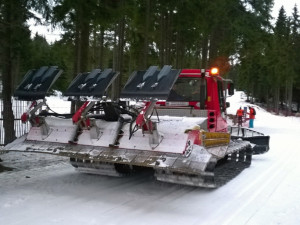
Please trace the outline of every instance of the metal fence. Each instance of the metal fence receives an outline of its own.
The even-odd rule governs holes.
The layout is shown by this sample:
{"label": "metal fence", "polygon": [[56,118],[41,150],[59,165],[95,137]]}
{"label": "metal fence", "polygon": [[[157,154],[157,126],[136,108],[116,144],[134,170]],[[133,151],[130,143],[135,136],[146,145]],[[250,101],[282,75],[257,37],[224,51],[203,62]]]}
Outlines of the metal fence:
{"label": "metal fence", "polygon": [[[23,124],[21,120],[21,115],[24,113],[27,108],[28,102],[26,101],[17,101],[13,100],[13,111],[15,120],[14,124],[14,128],[16,136],[17,137],[19,137],[23,135],[29,131],[30,127],[30,123]],[[3,104],[4,104],[2,100],[0,100],[0,145],[4,145],[4,141],[5,133],[3,126]]]}

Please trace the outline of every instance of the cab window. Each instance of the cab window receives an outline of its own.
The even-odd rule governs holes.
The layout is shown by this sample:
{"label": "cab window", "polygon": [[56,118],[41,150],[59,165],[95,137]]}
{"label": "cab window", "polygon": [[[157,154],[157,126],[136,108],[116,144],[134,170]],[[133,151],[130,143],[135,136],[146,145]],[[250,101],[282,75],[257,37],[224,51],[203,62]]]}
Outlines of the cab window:
{"label": "cab window", "polygon": [[185,78],[179,77],[176,82],[173,86],[171,90],[170,94],[167,101],[200,101],[200,78]]}
{"label": "cab window", "polygon": [[218,91],[218,95],[219,99],[220,107],[221,112],[225,112],[225,99],[223,90],[223,86],[221,81],[217,81]]}

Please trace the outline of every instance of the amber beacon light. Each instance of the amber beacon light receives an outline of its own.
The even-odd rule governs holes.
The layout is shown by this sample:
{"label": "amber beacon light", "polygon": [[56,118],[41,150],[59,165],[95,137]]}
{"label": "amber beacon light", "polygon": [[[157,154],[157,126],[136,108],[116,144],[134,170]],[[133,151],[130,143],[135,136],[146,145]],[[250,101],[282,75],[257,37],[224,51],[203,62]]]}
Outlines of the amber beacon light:
{"label": "amber beacon light", "polygon": [[216,67],[211,68],[211,72],[210,70],[211,75],[215,75],[213,76],[218,75],[219,75],[219,69]]}

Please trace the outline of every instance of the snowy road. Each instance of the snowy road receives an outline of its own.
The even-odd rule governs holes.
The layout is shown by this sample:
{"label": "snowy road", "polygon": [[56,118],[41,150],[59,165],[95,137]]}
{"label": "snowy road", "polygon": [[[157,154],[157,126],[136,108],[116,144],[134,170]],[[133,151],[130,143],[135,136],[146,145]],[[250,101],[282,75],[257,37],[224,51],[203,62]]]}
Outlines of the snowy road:
{"label": "snowy road", "polygon": [[[208,224],[263,224],[300,224],[300,175],[300,147],[299,143],[300,133],[300,118],[274,116],[258,108],[255,123],[255,129],[271,136],[270,152],[260,156],[254,156],[251,167],[245,170],[241,174],[221,188],[212,190],[208,189],[161,183],[155,180],[153,176],[147,171],[129,177],[117,178],[82,174],[75,172],[66,159],[48,155],[43,155],[19,153],[12,153],[1,155],[3,161],[2,165],[16,169],[0,173],[0,225],[14,225],[83,224],[91,225],[96,224],[110,225],[115,224],[145,224],[166,225],[187,224],[191,225]],[[231,113],[241,105],[247,105],[237,96],[231,102]]]}

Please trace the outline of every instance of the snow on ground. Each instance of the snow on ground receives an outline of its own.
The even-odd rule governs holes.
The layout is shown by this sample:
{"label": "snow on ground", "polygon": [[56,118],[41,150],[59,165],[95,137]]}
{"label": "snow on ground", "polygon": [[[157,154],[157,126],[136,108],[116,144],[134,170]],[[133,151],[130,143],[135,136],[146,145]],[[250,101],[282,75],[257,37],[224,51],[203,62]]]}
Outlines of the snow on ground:
{"label": "snow on ground", "polygon": [[[1,155],[2,165],[16,169],[0,173],[0,225],[39,225],[58,224],[62,225],[73,224],[102,225],[135,224],[178,225],[220,224],[237,225],[246,224],[251,225],[280,224],[289,225],[300,224],[300,195],[299,191],[300,183],[300,166],[298,162],[300,158],[299,136],[300,132],[300,118],[277,116],[269,113],[255,105],[257,114],[254,124],[256,130],[271,136],[270,151],[263,155],[254,156],[250,167],[224,186],[214,190],[156,182],[152,175],[147,171],[130,176],[120,178],[81,174],[76,172],[68,163],[68,159],[47,155],[12,153]],[[238,107],[248,106],[242,92],[238,92],[227,100],[232,104],[228,112],[234,115]]]}
{"label": "snow on ground", "polygon": [[48,97],[46,97],[46,102],[54,112],[63,114],[66,113],[70,113],[71,101],[66,101],[62,95],[63,94],[59,91],[55,91],[54,94],[54,96]]}

